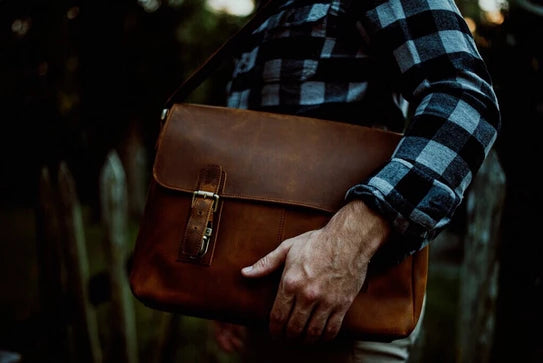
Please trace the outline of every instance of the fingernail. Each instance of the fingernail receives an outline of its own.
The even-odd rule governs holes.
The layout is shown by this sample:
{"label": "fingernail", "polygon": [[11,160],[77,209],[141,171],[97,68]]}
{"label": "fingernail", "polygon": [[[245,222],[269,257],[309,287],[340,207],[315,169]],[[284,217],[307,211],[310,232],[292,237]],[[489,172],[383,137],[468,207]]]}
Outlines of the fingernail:
{"label": "fingernail", "polygon": [[248,267],[244,267],[242,270],[243,273],[248,273],[252,271],[253,270],[253,266],[246,266]]}

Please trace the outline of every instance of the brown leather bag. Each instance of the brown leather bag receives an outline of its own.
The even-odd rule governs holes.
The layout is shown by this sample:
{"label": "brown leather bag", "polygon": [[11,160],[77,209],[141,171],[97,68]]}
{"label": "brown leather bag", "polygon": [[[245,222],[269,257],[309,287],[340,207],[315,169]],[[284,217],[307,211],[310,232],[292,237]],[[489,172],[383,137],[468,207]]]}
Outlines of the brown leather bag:
{"label": "brown leather bag", "polygon": [[[280,278],[280,271],[270,276],[254,280],[242,277],[240,268],[250,265],[279,245],[283,240],[310,230],[321,228],[344,203],[344,194],[349,187],[363,180],[389,159],[401,135],[371,128],[318,119],[245,110],[171,102],[177,97],[172,96],[157,145],[152,178],[133,256],[130,285],[134,295],[147,306],[157,309],[205,318],[247,324],[266,324]],[[371,269],[363,288],[353,303],[344,320],[341,333],[364,339],[387,340],[408,336],[420,317],[427,276],[428,252],[426,248],[397,265],[384,269]],[[187,95],[186,84],[197,85],[193,74],[181,89]],[[201,79],[210,68],[205,65],[195,75]]]}

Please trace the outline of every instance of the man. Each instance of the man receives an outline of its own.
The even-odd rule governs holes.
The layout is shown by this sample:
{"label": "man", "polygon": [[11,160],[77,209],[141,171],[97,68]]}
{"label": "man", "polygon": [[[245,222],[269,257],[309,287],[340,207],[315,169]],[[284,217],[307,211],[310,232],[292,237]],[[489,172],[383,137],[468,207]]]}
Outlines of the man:
{"label": "man", "polygon": [[[329,343],[322,351],[307,343],[333,341],[341,326],[345,314],[363,284],[369,262],[378,249],[384,250],[389,263],[397,262],[422,248],[448,225],[468,186],[496,139],[500,121],[498,105],[487,70],[468,28],[453,0],[288,0],[277,6],[272,15],[253,33],[239,56],[229,88],[228,106],[309,116],[384,128],[405,133],[391,160],[373,176],[346,191],[347,204],[322,229],[309,232],[285,241],[273,251],[241,272],[246,278],[256,279],[284,267],[277,295],[270,316],[269,334],[278,342],[265,337],[254,343],[254,337],[263,334],[232,325],[217,323],[217,340],[227,350],[249,345],[261,362],[275,355],[277,359],[293,349],[300,349],[300,358],[315,351],[322,362],[325,352],[331,352],[337,361],[369,361],[371,355],[379,362],[405,361],[419,328],[407,339],[390,343],[344,342]],[[400,242],[387,242],[391,232],[401,234]]]}

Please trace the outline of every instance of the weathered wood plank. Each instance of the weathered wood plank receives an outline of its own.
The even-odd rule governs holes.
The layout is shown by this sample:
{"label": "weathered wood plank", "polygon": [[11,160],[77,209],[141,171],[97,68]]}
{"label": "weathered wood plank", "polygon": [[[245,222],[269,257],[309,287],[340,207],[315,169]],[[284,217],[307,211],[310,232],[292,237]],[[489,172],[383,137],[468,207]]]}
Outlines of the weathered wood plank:
{"label": "weathered wood plank", "polygon": [[133,297],[129,288],[126,266],[127,258],[129,252],[127,231],[128,213],[127,189],[125,173],[121,162],[116,152],[112,150],[107,156],[106,160],[101,172],[100,181],[100,191],[102,219],[106,234],[106,241],[109,260],[109,269],[111,285],[112,310],[113,314],[112,319],[117,323],[111,326],[113,339],[112,346],[116,351],[112,353],[119,358],[115,360],[121,362],[134,363],[138,362],[138,352],[135,317],[133,302]]}
{"label": "weathered wood plank", "polygon": [[498,275],[499,267],[498,252],[500,237],[502,214],[505,196],[505,175],[495,152],[491,151],[480,170],[471,187],[466,200],[467,220],[467,229],[464,244],[464,259],[461,267],[460,282],[458,337],[457,341],[459,349],[458,362],[489,363],[495,325],[496,303],[498,291]]}
{"label": "weathered wood plank", "polygon": [[44,311],[50,312],[58,310],[61,304],[63,295],[65,288],[65,273],[63,270],[63,257],[60,243],[59,224],[59,213],[57,203],[58,198],[56,188],[52,183],[50,173],[48,167],[43,167],[40,176],[38,197],[39,201],[36,212],[37,216],[37,253],[40,270],[39,277],[40,293],[41,305]]}
{"label": "weathered wood plank", "polygon": [[87,289],[89,278],[89,271],[85,238],[81,208],[77,195],[75,183],[66,163],[62,162],[59,168],[58,175],[60,223],[62,235],[63,248],[66,253],[66,265],[68,289],[71,312],[71,322],[73,329],[76,361],[97,363],[102,362],[102,353],[100,345],[98,328],[95,310],[89,302]]}
{"label": "weathered wood plank", "polygon": [[133,123],[130,127],[126,138],[123,143],[120,155],[124,168],[126,176],[128,196],[128,204],[129,216],[135,220],[139,220],[142,216],[145,203],[146,195],[148,184],[148,160],[146,148],[142,139],[142,133],[140,123]]}
{"label": "weathered wood plank", "polygon": [[36,208],[36,247],[39,271],[38,278],[40,301],[40,307],[45,323],[48,327],[48,335],[43,337],[44,341],[42,345],[44,354],[54,361],[66,361],[69,352],[66,348],[68,340],[68,333],[64,308],[67,285],[66,280],[65,258],[61,246],[61,238],[59,228],[58,191],[56,185],[51,178],[49,168],[44,166],[41,170],[38,188],[38,202]]}

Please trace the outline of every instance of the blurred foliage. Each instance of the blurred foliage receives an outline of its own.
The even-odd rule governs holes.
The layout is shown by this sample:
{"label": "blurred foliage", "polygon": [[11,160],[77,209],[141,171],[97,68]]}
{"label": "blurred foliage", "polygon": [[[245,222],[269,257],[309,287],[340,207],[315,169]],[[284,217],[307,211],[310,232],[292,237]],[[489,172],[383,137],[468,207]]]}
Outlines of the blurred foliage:
{"label": "blurred foliage", "polygon": [[[118,145],[129,127],[135,123],[142,124],[146,143],[151,151],[158,131],[158,121],[163,103],[184,78],[192,71],[244,22],[244,18],[210,12],[202,0],[170,1],[152,9],[142,6],[150,2],[123,0],[111,2],[104,0],[87,1],[61,0],[50,1],[36,0],[0,0],[0,24],[3,30],[0,34],[0,95],[2,110],[3,130],[0,141],[0,168],[6,177],[0,180],[0,191],[4,201],[32,203],[35,192],[34,180],[41,165],[56,166],[61,159],[67,161],[77,180],[81,181],[80,189],[82,198],[92,201],[95,194],[97,173],[107,152]],[[225,61],[225,69],[217,71],[192,97],[193,101],[218,104],[223,101],[229,63]]]}

